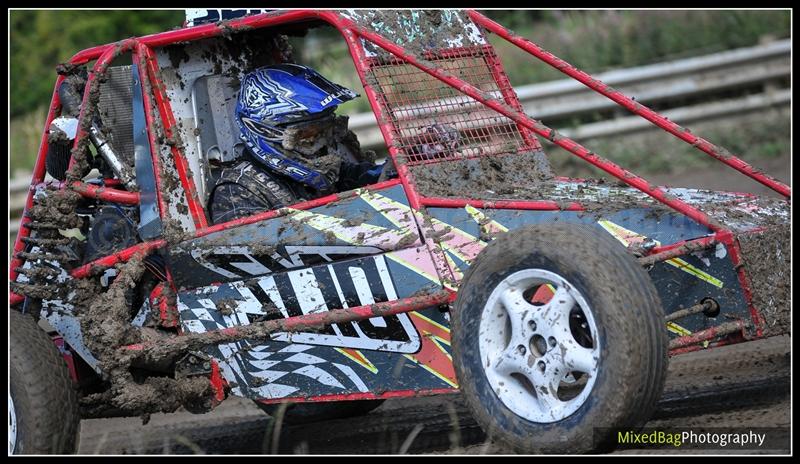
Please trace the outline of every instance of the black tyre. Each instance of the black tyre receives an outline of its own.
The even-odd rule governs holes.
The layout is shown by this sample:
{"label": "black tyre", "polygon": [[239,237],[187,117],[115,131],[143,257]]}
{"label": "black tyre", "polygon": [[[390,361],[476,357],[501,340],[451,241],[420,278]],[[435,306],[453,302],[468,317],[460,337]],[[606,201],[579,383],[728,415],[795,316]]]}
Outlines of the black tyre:
{"label": "black tyre", "polygon": [[[379,407],[385,400],[356,400],[354,401],[326,402],[312,403],[295,403],[286,405],[283,411],[283,422],[290,425],[299,424],[304,424],[327,420],[356,417],[364,415]],[[281,413],[281,404],[265,404],[256,402],[261,409],[271,416],[275,417]]]}
{"label": "black tyre", "polygon": [[601,231],[580,224],[533,225],[509,232],[489,244],[470,267],[462,281],[452,315],[453,359],[458,379],[471,412],[488,435],[506,442],[518,451],[528,453],[582,453],[607,449],[613,446],[611,428],[639,428],[649,419],[662,392],[667,369],[667,340],[663,311],[656,291],[645,269],[617,242]]}
{"label": "black tyre", "polygon": [[9,432],[9,454],[69,454],[77,451],[79,416],[77,395],[64,360],[53,342],[30,316],[10,310],[10,349]]}

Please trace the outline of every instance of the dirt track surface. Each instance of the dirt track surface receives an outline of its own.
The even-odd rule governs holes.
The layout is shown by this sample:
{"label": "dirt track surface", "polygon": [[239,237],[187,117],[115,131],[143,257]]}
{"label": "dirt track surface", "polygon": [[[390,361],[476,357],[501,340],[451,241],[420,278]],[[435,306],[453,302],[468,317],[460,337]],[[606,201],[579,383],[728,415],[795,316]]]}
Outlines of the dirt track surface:
{"label": "dirt track surface", "polygon": [[[210,414],[194,415],[185,412],[153,415],[149,424],[143,426],[138,418],[85,420],[82,424],[79,452],[83,454],[173,454],[182,453],[228,454],[297,453],[350,454],[431,453],[438,454],[508,454],[510,450],[487,439],[470,415],[459,394],[435,397],[390,400],[368,415],[359,418],[332,420],[304,426],[280,426],[249,401],[231,397]],[[655,416],[645,427],[788,427],[790,423],[790,337],[782,336],[678,356],[671,360],[666,387]],[[656,452],[648,449],[617,451],[626,454]],[[674,453],[701,452],[677,449]],[[771,453],[787,453],[789,450],[770,450]]]}

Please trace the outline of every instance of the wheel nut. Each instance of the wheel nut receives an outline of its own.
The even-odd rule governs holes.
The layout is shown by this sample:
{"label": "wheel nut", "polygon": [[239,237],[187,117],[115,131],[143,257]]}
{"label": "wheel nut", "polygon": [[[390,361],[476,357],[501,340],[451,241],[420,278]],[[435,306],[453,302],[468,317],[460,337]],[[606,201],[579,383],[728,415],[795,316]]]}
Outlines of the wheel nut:
{"label": "wheel nut", "polygon": [[526,350],[524,346],[523,345],[519,345],[517,348],[517,350],[520,355],[524,355],[526,354]]}
{"label": "wheel nut", "polygon": [[530,329],[532,330],[536,330],[537,325],[536,325],[535,321],[531,320],[528,323]]}
{"label": "wheel nut", "polygon": [[555,347],[557,343],[555,338],[551,336],[551,337],[548,338],[548,342],[550,346],[551,347]]}
{"label": "wheel nut", "polygon": [[540,360],[537,364],[537,365],[542,372],[544,372],[546,367],[546,366],[545,362],[541,361]]}

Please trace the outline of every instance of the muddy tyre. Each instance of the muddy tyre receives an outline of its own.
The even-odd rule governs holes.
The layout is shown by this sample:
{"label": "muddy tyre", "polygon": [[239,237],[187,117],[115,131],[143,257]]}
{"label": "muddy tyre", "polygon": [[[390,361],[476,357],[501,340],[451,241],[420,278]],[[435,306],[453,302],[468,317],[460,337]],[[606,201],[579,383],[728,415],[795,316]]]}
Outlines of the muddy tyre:
{"label": "muddy tyre", "polygon": [[9,352],[10,362],[9,419],[9,454],[70,454],[77,450],[79,415],[77,395],[64,360],[53,342],[30,316],[10,310],[10,345]]}
{"label": "muddy tyre", "polygon": [[663,389],[667,368],[667,335],[664,326],[664,315],[658,295],[647,273],[620,244],[604,233],[579,224],[529,226],[507,233],[489,244],[473,263],[462,281],[452,315],[453,362],[469,408],[487,434],[525,453],[582,453],[605,450],[613,446],[611,428],[633,429],[643,426],[652,414]]}
{"label": "muddy tyre", "polygon": [[[383,400],[356,400],[352,401],[327,402],[311,403],[300,403],[288,404],[283,411],[283,422],[290,425],[305,424],[327,420],[349,418],[361,416],[365,415],[377,408],[385,401]],[[261,409],[274,418],[281,413],[281,405],[277,404],[267,404],[257,403]]]}

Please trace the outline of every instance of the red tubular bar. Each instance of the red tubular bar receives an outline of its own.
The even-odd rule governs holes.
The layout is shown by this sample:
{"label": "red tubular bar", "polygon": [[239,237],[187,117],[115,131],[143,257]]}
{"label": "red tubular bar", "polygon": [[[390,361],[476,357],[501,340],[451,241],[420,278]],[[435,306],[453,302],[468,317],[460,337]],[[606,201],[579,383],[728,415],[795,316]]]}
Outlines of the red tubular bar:
{"label": "red tubular bar", "polygon": [[367,66],[366,64],[369,60],[366,56],[363,49],[356,36],[351,30],[342,27],[336,22],[345,39],[354,60],[355,67],[365,91],[366,95],[375,114],[378,125],[387,147],[398,172],[398,176],[402,183],[412,209],[419,210],[421,205],[419,195],[413,187],[413,182],[411,182],[409,168],[403,163],[398,163],[400,152],[395,143],[392,131],[391,118],[384,111],[377,94],[368,80],[364,70]]}
{"label": "red tubular bar", "polygon": [[91,275],[92,271],[109,268],[119,263],[123,263],[128,261],[135,256],[139,256],[143,257],[166,245],[166,240],[155,240],[153,241],[141,243],[83,265],[70,271],[70,276],[76,279],[84,278]]}
{"label": "red tubular bar", "polygon": [[[226,30],[216,23],[157,33],[137,38],[138,42],[148,47],[156,47],[173,44],[177,42],[197,40],[221,35]],[[229,21],[223,22],[228,30],[245,29],[251,27],[262,27],[285,22],[320,17],[320,13],[315,10],[299,10],[297,11],[279,11],[250,16]],[[109,45],[100,45],[79,52],[70,59],[70,64],[83,64],[100,57]]]}
{"label": "red tubular bar", "polygon": [[98,58],[104,53],[108,45],[106,44],[97,46],[87,49],[81,51],[75,54],[70,60],[70,64],[77,65],[81,65]]}
{"label": "red tubular bar", "polygon": [[690,243],[695,243],[699,246],[703,245],[708,246],[720,240],[720,238],[725,234],[716,234],[710,236],[692,240],[681,241],[666,245],[658,246],[650,250],[649,256],[665,252]]}
{"label": "red tubular bar", "polygon": [[695,251],[708,248],[718,242],[718,238],[715,234],[711,236],[692,240],[678,242],[665,246],[655,248],[646,256],[638,259],[639,263],[643,265],[648,265],[678,257],[689,253]]}
{"label": "red tubular bar", "polygon": [[747,325],[745,321],[741,320],[737,320],[728,322],[688,335],[676,338],[669,342],[669,349],[672,350],[682,348],[726,335],[743,332]]}
{"label": "red tubular bar", "polygon": [[272,333],[299,331],[322,328],[328,325],[362,320],[374,317],[394,315],[438,305],[446,304],[454,300],[455,294],[445,289],[437,292],[368,305],[348,308],[343,308],[291,317],[283,319],[272,320],[200,333],[193,333],[157,342],[123,346],[122,350],[139,351],[144,358],[164,360],[173,354],[173,351],[183,351],[213,344],[228,343],[247,339],[260,338]]}
{"label": "red tubular bar", "polygon": [[111,202],[129,205],[138,205],[140,201],[140,194],[137,192],[130,192],[76,181],[70,184],[70,189],[85,197]]}
{"label": "red tubular bar", "polygon": [[[378,125],[405,191],[412,213],[419,224],[425,223],[425,219],[421,213],[422,207],[421,198],[415,188],[409,168],[404,162],[400,162],[400,151],[394,139],[391,118],[385,112],[373,87],[368,80],[364,70],[368,68],[369,57],[367,58],[363,48],[356,35],[338,15],[327,13],[322,16],[339,29],[347,43],[356,69],[366,94],[378,122]],[[455,276],[444,254],[443,249],[431,240],[426,240],[424,227],[421,231],[421,237],[434,262],[438,278],[443,282],[454,281]]]}
{"label": "red tubular bar", "polygon": [[140,42],[149,47],[155,47],[173,44],[177,42],[188,41],[217,36],[224,32],[264,27],[277,24],[282,24],[305,19],[319,18],[322,14],[317,10],[301,10],[287,11],[266,12],[258,15],[248,16],[218,23],[199,25],[150,35],[139,38]]}
{"label": "red tubular bar", "polygon": [[292,403],[322,402],[343,401],[385,399],[395,398],[416,397],[444,394],[451,394],[460,392],[457,388],[442,388],[438,389],[402,390],[389,391],[382,393],[366,392],[362,392],[346,394],[334,394],[309,397],[290,397],[270,399],[261,399],[256,401],[263,404]]}
{"label": "red tubular bar", "polygon": [[739,158],[729,153],[723,147],[718,147],[704,139],[693,134],[687,129],[669,120],[665,117],[578,69],[532,42],[514,34],[499,24],[474,10],[469,10],[468,14],[474,22],[489,30],[563,73],[576,80],[657,126],[720,161],[781,194],[787,197],[791,197],[791,189],[785,184],[772,177],[761,172]]}
{"label": "red tubular bar", "polygon": [[168,217],[169,210],[165,201],[162,188],[160,154],[160,146],[157,140],[155,126],[155,122],[151,102],[152,95],[147,91],[148,87],[143,84],[149,81],[146,69],[147,68],[146,57],[146,48],[143,44],[138,43],[133,54],[133,61],[137,64],[140,83],[142,90],[145,117],[147,124],[147,129],[155,180],[157,199],[160,216],[162,220]]}
{"label": "red tubular bar", "polygon": [[[107,45],[102,48],[102,53],[95,63],[87,79],[78,120],[79,121],[77,133],[73,145],[73,149],[77,148],[82,141],[88,134],[83,128],[85,118],[91,116],[86,112],[89,108],[89,98],[96,80],[96,76],[105,72],[111,62],[118,54],[131,49],[136,43],[136,39],[127,39],[114,44]],[[75,158],[71,156],[69,164],[69,170],[71,171],[75,163]],[[96,112],[96,107],[91,109]]]}
{"label": "red tubular bar", "polygon": [[[57,91],[64,79],[64,76],[59,75],[56,81],[43,131],[31,181],[31,187],[35,186],[44,181],[46,167],[45,162],[48,144],[48,137],[49,127],[56,114],[61,109],[60,99]],[[9,271],[9,281],[15,281],[19,274],[14,270],[23,265],[23,260],[14,256],[25,249],[25,245],[22,241],[22,237],[29,237],[30,231],[24,226],[31,221],[26,214],[33,205],[33,191],[31,188],[28,193],[25,205],[20,223],[20,227],[14,244]],[[18,304],[24,300],[23,296],[10,292],[10,304]]]}
{"label": "red tubular bar", "polygon": [[[293,210],[305,210],[325,205],[337,201],[358,196],[359,189],[333,194],[322,197],[298,203],[279,209],[267,211],[227,222],[215,225],[196,231],[195,239],[206,235],[242,225],[250,224],[272,218],[279,217],[289,214]],[[388,181],[367,186],[365,189],[370,190],[378,190],[400,184],[400,180],[393,179]]]}
{"label": "red tubular bar", "polygon": [[[157,240],[138,244],[120,251],[111,255],[93,261],[70,271],[70,277],[77,279],[84,278],[99,270],[103,270],[111,267],[119,263],[123,263],[128,261],[135,256],[143,257],[166,245],[166,240]],[[9,301],[10,305],[18,304],[24,301],[25,297],[9,291]],[[11,281],[17,279],[14,277]]]}
{"label": "red tubular bar", "polygon": [[675,349],[669,350],[668,354],[670,357],[711,348],[735,344],[746,341],[748,340],[740,333],[732,334],[725,338],[708,344],[708,347],[698,344],[691,345]]}
{"label": "red tubular bar", "polygon": [[21,303],[24,302],[25,296],[13,292],[9,292],[9,304],[13,306]]}
{"label": "red tubular bar", "polygon": [[[144,57],[143,61],[147,64],[147,70],[157,105],[160,113],[166,138],[171,139],[177,136],[176,125],[170,102],[164,91],[164,85],[158,77],[158,66],[157,59],[152,50],[143,44],[136,48],[139,55]],[[175,163],[175,167],[185,192],[189,210],[195,223],[196,228],[205,228],[208,224],[205,213],[193,180],[187,175],[190,171],[187,159],[182,151],[176,146],[172,145],[171,150]]]}
{"label": "red tubular bar", "polygon": [[[305,210],[328,204],[335,201],[357,196],[358,189],[340,194],[334,194],[308,201],[295,204],[289,207],[270,211],[220,224],[196,231],[195,238],[197,238],[226,229],[285,215],[294,210]],[[93,261],[71,271],[70,275],[74,278],[83,278],[89,276],[92,270],[105,269],[120,263],[126,262],[136,255],[146,255],[168,244],[165,240],[161,239],[139,244],[120,251],[112,255]],[[365,187],[370,190],[378,190],[400,184],[400,180],[394,179]],[[10,304],[16,304],[24,301],[24,296],[10,292]],[[16,276],[10,280],[15,280]],[[123,192],[129,194],[132,192]]]}
{"label": "red tubular bar", "polygon": [[762,336],[764,322],[760,313],[753,303],[753,295],[750,282],[741,259],[741,252],[738,241],[732,238],[730,242],[726,244],[732,263],[737,272],[737,276],[750,312],[752,321],[753,322],[757,337]]}
{"label": "red tubular bar", "polygon": [[496,209],[510,209],[531,210],[554,211],[582,211],[585,209],[579,204],[574,202],[566,204],[560,204],[554,201],[529,201],[507,200],[477,200],[456,198],[422,197],[421,202],[422,206],[453,208],[461,208],[467,206],[472,206],[477,208]]}
{"label": "red tubular bar", "polygon": [[650,184],[642,178],[599,156],[572,140],[559,134],[554,130],[520,112],[516,111],[494,98],[487,96],[480,90],[468,83],[454,76],[435,68],[429,68],[403,49],[379,35],[363,28],[348,20],[340,19],[359,35],[421,70],[445,83],[503,115],[531,130],[555,144],[635,188],[715,231],[723,230],[722,226],[717,224],[701,211],[667,193],[658,187]]}
{"label": "red tubular bar", "polygon": [[[501,61],[493,49],[490,45],[486,45],[488,52],[484,55],[493,77],[497,83],[505,102],[515,110],[521,112],[525,112],[514,91],[509,79],[505,72]],[[532,132],[517,123],[517,126],[519,131],[528,148],[541,150],[541,144]]]}
{"label": "red tubular bar", "polygon": [[[227,30],[234,30],[269,26],[275,24],[321,17],[320,11],[312,10],[299,10],[295,11],[279,11],[244,17],[222,22],[226,28],[220,27],[219,23],[207,24],[158,33],[140,37],[135,40],[148,47],[156,47],[174,44],[178,42],[198,40],[218,36]],[[100,57],[108,45],[102,45],[80,51],[70,59],[70,64],[82,64]]]}

